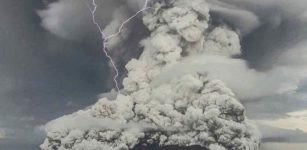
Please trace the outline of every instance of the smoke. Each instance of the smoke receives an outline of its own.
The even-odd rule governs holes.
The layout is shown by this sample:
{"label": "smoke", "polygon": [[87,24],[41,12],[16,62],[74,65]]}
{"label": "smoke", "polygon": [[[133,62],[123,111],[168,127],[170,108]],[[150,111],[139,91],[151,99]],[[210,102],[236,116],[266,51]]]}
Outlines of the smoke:
{"label": "smoke", "polygon": [[241,59],[235,59],[224,57],[220,57],[207,55],[194,57],[189,60],[183,62],[169,69],[164,72],[154,80],[154,84],[158,85],[167,80],[184,73],[196,71],[199,72],[209,72],[211,77],[220,79],[226,83],[232,90],[234,90],[241,100],[253,100],[261,98],[266,97],[288,93],[292,93],[298,90],[301,83],[305,80],[307,76],[306,68],[306,58],[307,54],[305,50],[304,45],[303,46],[299,46],[295,49],[291,49],[291,51],[287,51],[275,59],[277,63],[275,64],[274,68],[268,71],[262,72],[256,70],[248,67],[247,62]]}
{"label": "smoke", "polygon": [[[167,70],[177,66],[177,65],[197,56],[215,56],[219,59],[225,57],[229,59],[233,56],[241,54],[239,36],[233,31],[225,26],[210,27],[209,21],[210,19],[208,5],[204,0],[193,0],[188,2],[184,0],[162,1],[152,4],[152,9],[147,11],[142,18],[150,33],[148,37],[142,40],[140,44],[144,50],[138,59],[133,59],[125,66],[128,72],[127,76],[123,81],[123,90],[115,99],[101,98],[97,103],[85,110],[54,120],[47,125],[47,138],[41,146],[42,150],[59,149],[131,149],[138,145],[182,146],[199,145],[205,149],[216,150],[236,149],[241,150],[247,149],[256,150],[260,141],[260,137],[256,127],[251,124],[245,115],[245,110],[243,106],[236,98],[235,94],[220,81],[210,77],[210,70],[205,71],[191,70],[183,74],[179,74],[166,81],[156,84],[155,80]],[[112,98],[110,93],[107,97]],[[85,123],[76,123],[81,121]]]}
{"label": "smoke", "polygon": [[217,18],[216,20],[225,22],[226,23],[230,25],[239,31],[243,35],[245,35],[251,32],[255,29],[260,26],[261,23],[258,16],[252,12],[244,9],[241,9],[233,5],[228,4],[218,1],[209,1],[211,5],[210,7],[212,15],[213,14]]}
{"label": "smoke", "polygon": [[[80,40],[89,38],[93,40],[92,36],[96,33],[96,27],[92,24],[90,16],[88,17],[90,13],[89,8],[91,4],[90,0],[60,0],[48,4],[46,9],[38,11],[39,16],[42,18],[42,26],[49,31],[54,34],[60,37],[68,39],[76,40]],[[142,1],[136,0],[130,0],[125,2],[118,0],[102,0],[97,2],[99,9],[97,9],[97,19],[99,24],[104,28],[106,34],[111,34],[118,30],[118,28],[124,20],[131,16],[131,14],[141,7]],[[119,41],[124,41],[120,39],[117,39],[114,44]],[[129,28],[129,23],[125,28]],[[125,31],[130,31],[129,29]],[[123,35],[124,32],[120,34]]]}
{"label": "smoke", "polygon": [[[300,86],[307,76],[306,51],[306,12],[304,7],[307,3],[302,0],[289,1],[283,0],[254,1],[250,0],[208,0],[208,4],[201,0],[194,0],[188,3],[183,0],[175,0],[173,1],[151,1],[152,5],[157,11],[151,10],[142,17],[138,18],[125,27],[121,35],[113,39],[107,43],[117,64],[122,65],[134,57],[126,66],[128,76],[123,81],[123,94],[115,99],[103,99],[87,110],[73,114],[97,118],[111,118],[121,123],[132,122],[144,122],[150,124],[150,128],[135,128],[127,127],[121,131],[114,131],[106,127],[102,130],[94,131],[93,135],[88,135],[95,145],[99,145],[100,137],[96,137],[97,132],[103,133],[103,144],[112,147],[120,147],[131,148],[137,144],[140,139],[151,139],[151,141],[145,141],[144,144],[151,144],[157,142],[162,145],[190,145],[197,144],[209,148],[211,147],[198,140],[207,141],[211,134],[218,134],[211,127],[205,117],[202,124],[210,129],[196,134],[193,122],[200,120],[200,112],[220,114],[219,111],[224,111],[224,104],[216,106],[220,109],[206,112],[204,108],[193,105],[194,100],[200,98],[203,93],[195,92],[198,90],[209,91],[208,97],[222,99],[219,94],[233,98],[232,92],[223,93],[230,90],[225,86],[230,88],[239,99],[244,102],[256,101],[260,99],[295,93],[300,90]],[[44,27],[51,32],[65,38],[81,37],[89,33],[93,27],[87,25],[82,27],[75,26],[80,22],[80,26],[87,22],[88,16],[83,3],[66,0],[61,0],[50,4],[48,8],[40,12]],[[125,19],[143,6],[141,0],[113,1],[104,0],[99,6],[101,23],[106,33],[114,33]],[[77,139],[68,132],[63,133],[55,127],[48,129],[48,132],[54,132],[58,134],[47,137],[60,141],[63,137],[70,138],[70,142],[79,141],[83,147],[87,145],[81,136]],[[76,145],[69,143],[56,143],[46,140],[41,148],[47,149],[53,144],[71,148]],[[239,139],[243,141],[247,140],[246,144],[255,149],[258,142],[256,136],[251,139]],[[176,130],[170,132],[168,127],[177,125],[178,120],[187,131]],[[241,108],[230,111],[233,116],[245,117],[236,113],[245,110]],[[226,147],[227,141],[215,139],[219,146]],[[235,99],[229,102],[237,107],[241,107]],[[64,16],[68,18],[78,17],[75,22],[68,21]],[[145,31],[136,37],[134,30]],[[148,29],[139,22],[141,18]],[[202,134],[210,134],[204,140]],[[116,139],[115,145],[110,144],[112,140]],[[143,52],[138,50],[138,45],[142,47]],[[215,90],[222,92],[215,96]],[[244,122],[243,128],[250,126]],[[218,79],[225,83],[216,82],[215,79]],[[83,128],[82,133],[89,132]],[[206,107],[217,107],[210,104]],[[73,10],[74,7],[82,9]],[[293,34],[297,37],[293,40]],[[127,49],[127,45],[133,45]],[[189,117],[192,120],[184,120]],[[149,38],[143,39],[144,35]],[[64,129],[70,131],[75,129]],[[241,130],[240,134],[246,131]],[[66,31],[65,27],[70,27]],[[246,133],[251,135],[256,133]],[[231,134],[227,136],[236,136]],[[82,10],[86,11],[77,13]],[[200,139],[191,138],[196,137]]]}
{"label": "smoke", "polygon": [[281,25],[284,21],[297,19],[301,20],[303,15],[306,11],[304,7],[307,3],[303,0],[296,0],[292,1],[282,0],[262,0],[258,1],[246,0],[209,0],[209,2],[212,6],[212,12],[215,13],[225,21],[230,24],[235,28],[239,29],[243,35],[251,32],[258,27],[262,25],[268,24],[273,27],[276,28]]}
{"label": "smoke", "polygon": [[[211,68],[218,68],[211,65],[217,65],[220,69],[213,73],[214,77],[224,80],[229,87],[244,100],[252,100],[279,94],[292,93],[297,90],[299,85],[306,77],[305,58],[307,54],[304,50],[304,44],[298,45],[299,40],[295,40],[290,44],[283,43],[284,47],[273,41],[266,47],[260,47],[262,51],[253,47],[243,47],[243,60],[237,60],[229,59],[228,63],[225,59],[225,64],[210,62]],[[209,0],[211,14],[213,22],[224,22],[221,24],[227,24],[236,30],[241,35],[240,39],[246,42],[245,37],[253,36],[253,31],[260,29],[264,26],[277,29],[287,20],[303,20],[305,12],[303,7],[306,2],[301,0],[290,1],[279,1],[277,2],[273,0],[256,2],[252,1],[247,1]],[[80,1],[61,0],[50,4],[47,9],[40,12],[40,14],[43,19],[43,26],[51,32],[67,38],[79,38],[94,31],[88,32],[94,27],[89,24],[88,11],[84,2]],[[115,60],[116,64],[120,68],[132,58],[138,57],[140,53],[137,43],[148,33],[143,29],[144,34],[137,37],[131,32],[137,27],[142,31],[143,26],[137,22],[137,17],[136,20],[132,20],[130,24],[126,25],[122,33],[108,42],[108,48],[113,49],[112,56]],[[143,2],[138,0],[128,1],[122,2],[105,0],[100,3],[99,8],[98,17],[104,27],[107,34],[115,33],[122,22],[143,6]],[[271,65],[270,70],[260,71],[256,68],[249,68],[256,65],[266,68]],[[282,41],[289,39],[290,35],[284,35]],[[229,68],[236,68],[236,71],[231,71],[231,73],[227,73]],[[216,36],[223,37],[219,33],[215,32]],[[261,39],[255,39],[253,42],[261,41]],[[125,71],[121,69],[122,78]],[[73,21],[66,19],[71,17]],[[273,44],[276,47],[268,47]],[[210,45],[209,41],[205,46]],[[253,45],[252,42],[247,45]],[[88,26],[81,26],[86,24]]]}
{"label": "smoke", "polygon": [[91,31],[90,28],[90,23],[89,25],[90,18],[87,17],[87,13],[85,13],[86,7],[85,5],[81,5],[81,1],[78,0],[73,2],[68,0],[64,1],[57,1],[59,2],[49,4],[47,9],[38,12],[39,15],[42,19],[42,26],[47,29],[52,33],[61,37],[71,39],[81,39],[86,37],[83,37],[84,36]]}

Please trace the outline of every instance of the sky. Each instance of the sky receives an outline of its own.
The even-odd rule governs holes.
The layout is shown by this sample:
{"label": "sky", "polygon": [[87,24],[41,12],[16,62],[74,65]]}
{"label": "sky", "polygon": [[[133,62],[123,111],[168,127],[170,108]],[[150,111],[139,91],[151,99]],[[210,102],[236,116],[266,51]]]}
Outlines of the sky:
{"label": "sky", "polygon": [[[0,136],[0,149],[13,150],[35,150],[42,141],[44,135],[41,129],[44,124],[53,119],[86,107],[96,102],[98,95],[110,90],[110,76],[112,72],[109,68],[107,60],[100,49],[99,37],[84,10],[80,5],[60,4],[64,8],[71,7],[71,9],[63,9],[57,12],[55,16],[62,16],[59,21],[61,26],[48,26],[48,13],[43,15],[37,11],[46,9],[45,1],[31,0],[24,1],[16,0],[0,0]],[[216,1],[212,0],[211,4],[215,6],[211,15],[218,19],[214,21],[223,21],[240,31],[242,35],[242,41],[243,57],[251,68],[264,72],[268,72],[277,65],[286,64],[291,67],[297,67],[303,59],[297,55],[303,54],[307,37],[307,13],[300,12],[300,5],[306,6],[306,2],[298,0],[293,1],[292,5],[287,5],[286,1],[278,2],[277,0],[261,1],[257,3],[232,2],[228,0]],[[296,90],[291,93],[286,93],[250,98],[242,103],[247,107],[248,116],[260,124],[281,129],[279,136],[294,132],[298,127],[300,137],[306,138],[307,129],[302,125],[306,124],[307,94],[307,81],[300,81]],[[236,15],[237,11],[233,10],[247,10],[252,13],[248,16]],[[136,48],[130,43],[137,43],[138,41],[128,40],[122,47]],[[137,56],[137,52],[132,52],[124,55],[126,59]],[[107,23],[112,20],[107,13],[102,16]],[[228,8],[217,2],[230,3],[233,7]],[[291,53],[290,49],[300,49],[301,53]],[[133,34],[135,40],[145,35]],[[109,8],[116,7],[118,3],[110,3]],[[143,30],[143,26],[136,22],[139,30]],[[307,142],[299,139],[291,142]],[[286,55],[283,60],[283,53],[290,51]],[[122,55],[123,48],[118,48],[122,51],[117,55]],[[124,64],[126,60],[117,60]],[[74,26],[70,24],[80,24],[80,26]],[[283,78],[275,82],[283,82]],[[301,126],[292,126],[295,124],[301,124]],[[275,139],[266,139],[271,142]],[[292,77],[287,79],[297,79]],[[284,141],[289,142],[289,138]]]}
{"label": "sky", "polygon": [[0,149],[14,150],[23,149],[38,149],[38,145],[42,142],[42,136],[39,131],[39,126],[64,114],[70,113],[84,107],[94,103],[99,93],[106,92],[106,77],[108,74],[108,65],[104,56],[100,51],[97,43],[91,43],[84,41],[77,42],[63,39],[56,36],[47,31],[40,25],[41,21],[36,11],[44,8],[43,1],[31,0],[24,1],[16,0],[0,0],[0,16],[1,20],[0,25],[0,78],[1,82],[0,91]]}

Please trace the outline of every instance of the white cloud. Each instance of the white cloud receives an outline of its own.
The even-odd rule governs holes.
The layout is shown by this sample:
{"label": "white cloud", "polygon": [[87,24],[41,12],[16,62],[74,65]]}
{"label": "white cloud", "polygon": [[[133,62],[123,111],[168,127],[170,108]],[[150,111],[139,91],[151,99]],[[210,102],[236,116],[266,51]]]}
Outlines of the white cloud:
{"label": "white cloud", "polygon": [[291,112],[288,113],[288,117],[279,118],[277,119],[261,120],[257,120],[257,122],[261,124],[270,126],[279,128],[295,130],[300,130],[305,132],[306,134],[307,132],[307,110],[303,110],[299,111]]}
{"label": "white cloud", "polygon": [[49,4],[47,9],[39,11],[38,13],[39,15],[42,19],[42,26],[54,34],[64,38],[74,38],[78,39],[81,36],[87,32],[90,24],[90,19],[87,19],[86,15],[90,15],[86,12],[87,8],[83,3],[79,0],[70,1],[72,0],[60,0],[60,1]]}
{"label": "white cloud", "polygon": [[[92,7],[90,1],[78,0],[60,0],[49,4],[46,9],[38,11],[38,13],[42,20],[42,26],[49,31],[54,34],[64,38],[77,40],[89,38],[89,39],[93,39],[93,34],[97,33],[95,27],[92,22],[90,11],[88,7]],[[119,1],[102,0],[104,1],[97,1],[99,8],[97,12],[97,19],[101,25],[103,27],[107,25],[111,19],[113,10],[117,7]]]}
{"label": "white cloud", "polygon": [[205,55],[193,57],[171,68],[166,69],[161,75],[157,77],[153,84],[159,84],[164,81],[170,79],[174,76],[191,72],[210,72],[209,76],[220,79],[226,83],[242,100],[252,100],[269,96],[277,95],[281,94],[294,92],[298,87],[301,82],[307,77],[307,65],[297,68],[292,66],[288,67],[282,66],[278,66],[269,71],[263,72],[257,71],[248,67],[246,61],[239,59],[233,59],[221,56],[216,56]]}
{"label": "white cloud", "polygon": [[[96,27],[93,23],[90,9],[93,9],[92,0],[58,0],[60,1],[53,2],[47,5],[47,8],[42,10],[38,11],[38,13],[42,20],[42,26],[49,31],[54,34],[58,36],[63,38],[76,40],[89,39],[93,40],[93,35],[98,32]],[[95,14],[95,18],[102,28],[106,34],[106,36],[116,33],[118,29],[122,22],[129,18],[133,11],[139,9],[139,7],[143,7],[144,3],[142,0],[130,0],[126,1],[114,0],[100,0],[96,1],[97,5],[97,10]],[[127,24],[124,28],[123,32],[118,36],[113,38],[108,44],[112,47],[122,41],[126,37],[130,30],[126,30],[130,24]]]}
{"label": "white cloud", "polygon": [[302,111],[289,112],[288,115],[292,117],[300,117],[298,118],[303,117],[307,117],[307,110],[300,110]]}

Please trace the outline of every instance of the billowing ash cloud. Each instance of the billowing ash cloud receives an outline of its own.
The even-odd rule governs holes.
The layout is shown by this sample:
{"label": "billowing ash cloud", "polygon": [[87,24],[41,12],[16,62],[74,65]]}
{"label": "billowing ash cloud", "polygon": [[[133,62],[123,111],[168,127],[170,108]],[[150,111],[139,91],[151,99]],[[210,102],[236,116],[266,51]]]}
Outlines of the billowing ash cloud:
{"label": "billowing ash cloud", "polygon": [[[85,38],[95,39],[89,37],[96,33],[95,26],[91,24],[91,18],[87,16],[89,16],[90,12],[88,9],[88,5],[86,1],[80,0],[60,0],[49,4],[45,10],[38,11],[39,16],[42,18],[42,26],[52,33],[63,38],[78,40],[87,39]],[[99,16],[100,20],[103,20],[103,22],[101,21],[100,22],[102,26],[106,26],[108,21],[112,20],[112,13],[115,8],[120,4],[115,2],[109,1],[103,1],[98,4],[104,3],[104,7],[98,10],[100,15]]]}
{"label": "billowing ash cloud", "polygon": [[[52,33],[61,37],[69,39],[78,40],[89,38],[97,31],[96,27],[92,23],[90,15],[89,7],[91,7],[91,0],[60,0],[49,4],[45,10],[38,11],[39,16],[42,18],[42,26]],[[142,6],[143,1],[137,0],[128,0],[124,2],[120,0],[102,0],[96,2],[99,7],[97,10],[97,14],[96,18],[101,26],[105,28],[106,35],[109,35],[117,31],[122,22]],[[129,34],[128,33],[122,32],[121,35]],[[125,27],[126,28],[130,27],[128,23]],[[123,40],[118,39],[119,42]],[[133,25],[133,22],[129,23]],[[123,31],[129,31],[128,29]]]}
{"label": "billowing ash cloud", "polygon": [[[223,59],[205,58],[210,56],[200,56],[193,61],[185,62],[186,70],[210,71],[213,78],[217,78],[222,80],[243,100],[251,100],[283,94],[292,93],[298,89],[299,85],[307,76],[306,69],[306,51],[304,51],[304,45],[305,41],[300,42],[303,44],[297,44],[298,40],[288,39],[294,35],[301,36],[297,33],[288,33],[292,35],[278,35],[283,31],[291,30],[295,25],[304,21],[304,17],[306,13],[303,7],[306,2],[301,0],[289,1],[278,1],[273,0],[256,2],[249,0],[245,1],[241,0],[237,1],[225,0],[208,0],[212,17],[213,26],[220,25],[226,25],[230,28],[235,30],[239,35],[241,40],[248,41],[243,37],[254,38],[253,42],[249,42],[250,47],[243,47],[243,59],[237,59],[227,58]],[[62,0],[50,4],[46,10],[40,11],[40,14],[43,19],[43,25],[50,31],[60,36],[69,38],[80,37],[72,34],[77,34],[89,36],[88,33],[92,36],[95,31],[94,25],[92,27],[86,4],[90,5],[90,1],[79,1]],[[141,52],[138,43],[144,36],[148,36],[148,32],[140,21],[138,17],[125,26],[122,33],[108,42],[108,46],[112,50],[111,54],[119,68],[126,64],[131,58],[137,58]],[[99,11],[97,17],[103,27],[105,27],[104,31],[108,34],[116,32],[121,23],[131,15],[142,7],[145,1],[140,0],[136,0],[116,1],[104,0],[99,3]],[[208,38],[204,47],[210,47],[210,41],[216,42],[215,38],[222,38],[227,39],[229,35],[221,33],[216,28]],[[255,30],[260,33],[265,37],[255,35],[249,36]],[[171,71],[164,73],[162,77],[166,74],[177,74],[170,69]],[[239,44],[233,44],[234,50],[238,49]],[[250,66],[266,66],[261,68],[250,68]],[[122,79],[125,74],[125,70],[121,69]],[[288,44],[282,41],[291,41],[295,44]],[[241,54],[234,51],[228,53],[240,55]],[[269,40],[280,38],[280,42]],[[267,27],[264,32],[261,27]],[[219,49],[226,43],[221,43]],[[286,21],[292,23],[287,26]],[[263,68],[270,68],[265,70],[259,71]],[[71,20],[65,18],[78,18]],[[111,72],[110,79],[114,73]],[[296,26],[297,30],[302,29]],[[272,37],[269,39],[264,39],[267,37]],[[159,76],[156,80],[161,80]],[[81,9],[73,9],[77,7]],[[197,60],[197,64],[193,63]],[[88,25],[80,27],[85,24]],[[263,44],[267,46],[261,46]]]}
{"label": "billowing ash cloud", "polygon": [[[52,150],[56,149],[67,150],[71,149],[78,150],[110,149],[115,150],[132,149],[138,145],[183,146],[200,145],[203,149],[218,150],[234,149],[239,150],[257,150],[260,141],[260,137],[255,126],[249,122],[245,115],[245,110],[242,104],[236,99],[236,95],[220,80],[215,79],[214,68],[207,70],[205,66],[211,66],[210,62],[223,63],[227,60],[236,62],[242,66],[242,60],[233,59],[232,56],[241,54],[240,47],[240,42],[238,34],[225,25],[215,26],[209,23],[210,18],[208,4],[203,0],[175,0],[171,1],[156,1],[151,5],[151,9],[144,13],[143,22],[150,32],[149,36],[141,41],[143,51],[139,59],[133,59],[125,66],[129,73],[123,81],[123,90],[113,99],[110,93],[108,98],[101,98],[97,103],[85,110],[81,110],[71,115],[65,116],[50,122],[46,125],[47,137],[41,146],[42,150]],[[188,63],[189,68],[182,65]]]}

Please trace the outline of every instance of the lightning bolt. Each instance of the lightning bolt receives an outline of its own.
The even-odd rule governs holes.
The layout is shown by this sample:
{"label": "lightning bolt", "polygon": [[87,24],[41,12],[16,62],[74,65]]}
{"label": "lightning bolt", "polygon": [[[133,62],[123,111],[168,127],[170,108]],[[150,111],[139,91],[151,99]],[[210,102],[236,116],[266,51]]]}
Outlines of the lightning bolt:
{"label": "lightning bolt", "polygon": [[98,6],[95,0],[92,0],[92,4],[93,8],[91,9],[88,5],[89,10],[90,10],[93,23],[96,26],[100,33],[103,46],[102,49],[105,55],[109,60],[112,66],[115,71],[115,76],[114,74],[113,80],[115,84],[117,92],[120,93],[120,90],[119,85],[117,79],[119,75],[119,71],[116,66],[114,61],[108,52],[107,47],[106,45],[108,40],[119,35],[122,31],[125,25],[128,23],[133,19],[139,14],[150,8],[151,7],[147,7],[149,2],[149,0],[145,0],[145,2],[142,8],[133,15],[123,22],[122,23],[117,32],[112,34],[108,36],[106,36],[101,27],[96,19],[96,13]]}

